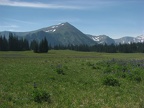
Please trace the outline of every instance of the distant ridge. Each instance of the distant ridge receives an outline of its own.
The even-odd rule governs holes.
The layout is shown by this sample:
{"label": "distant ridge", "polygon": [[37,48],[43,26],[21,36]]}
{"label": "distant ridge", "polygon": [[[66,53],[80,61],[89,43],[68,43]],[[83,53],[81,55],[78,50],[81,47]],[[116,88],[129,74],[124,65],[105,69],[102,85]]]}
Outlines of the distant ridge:
{"label": "distant ridge", "polygon": [[88,36],[93,40],[97,42],[99,44],[105,44],[110,45],[111,44],[115,44],[115,41],[111,38],[109,36],[103,35],[96,36],[90,35],[86,35]]}
{"label": "distant ridge", "polygon": [[[72,45],[79,45],[83,44],[87,45],[102,44],[109,44],[107,45],[114,44],[123,44],[127,43],[127,44],[140,42],[144,42],[144,35],[141,35],[136,37],[132,37],[128,36],[117,39],[113,39],[108,36],[104,35],[95,36],[82,33],[82,32],[75,27],[69,23],[67,22],[63,22],[65,23],[59,23],[61,24],[54,25],[47,27],[32,31],[28,32],[12,32],[14,35],[19,37],[20,38],[24,38],[28,40],[30,42],[34,40],[40,41],[41,40],[45,37],[52,46],[57,45],[65,45],[63,46]],[[2,31],[4,32],[0,32],[0,36],[5,36],[7,39],[9,36],[10,31]]]}

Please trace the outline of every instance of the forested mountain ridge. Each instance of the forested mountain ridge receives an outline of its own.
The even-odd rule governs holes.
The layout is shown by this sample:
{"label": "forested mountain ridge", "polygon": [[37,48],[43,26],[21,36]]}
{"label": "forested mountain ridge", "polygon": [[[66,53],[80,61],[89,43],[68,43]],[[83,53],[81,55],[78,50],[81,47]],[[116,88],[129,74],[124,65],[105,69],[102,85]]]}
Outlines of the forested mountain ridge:
{"label": "forested mountain ridge", "polygon": [[[52,46],[59,45],[65,45],[63,46],[72,45],[70,44],[75,45],[79,45],[83,44],[90,45],[94,45],[96,42],[91,39],[86,35],[79,30],[78,29],[67,22],[63,23],[60,24],[47,27],[41,29],[29,32],[11,32],[16,36],[21,37],[28,40],[30,42],[34,40],[39,41],[41,41],[45,36],[46,38]],[[6,37],[7,39],[8,37],[9,32],[7,31],[3,32],[0,32],[1,35]]]}
{"label": "forested mountain ridge", "polygon": [[[62,23],[39,29],[34,31],[26,32],[10,32],[12,33],[19,38],[27,39],[29,42],[29,43],[33,41],[33,40],[40,41],[44,38],[46,38],[51,46],[60,45],[66,46],[69,45],[83,45],[81,44],[92,46],[90,45],[101,44],[109,44],[107,45],[114,44],[128,44],[133,43],[144,42],[144,35],[141,35],[136,37],[126,36],[118,39],[114,39],[110,38],[110,36],[105,35],[101,35],[97,36],[85,34],[83,33],[75,27],[67,22],[63,23]],[[0,32],[0,36],[5,36],[7,40],[9,37],[9,35],[10,31],[2,31],[4,32]]]}
{"label": "forested mountain ridge", "polygon": [[[21,38],[13,35],[12,33],[9,33],[9,38],[7,39],[6,40],[5,36],[0,36],[0,51],[19,51],[32,50],[37,53],[44,53],[48,52],[49,49],[62,50],[68,50],[85,51],[89,51],[102,52],[115,53],[119,52],[124,53],[137,53],[139,52],[144,53],[144,42],[139,43],[119,44],[102,44],[88,45],[84,44],[76,45],[71,44],[67,45],[60,44],[58,45],[51,46],[47,40],[46,37],[40,37],[43,38],[41,41],[39,41],[35,39],[30,42],[25,38],[25,39],[21,37]],[[95,38],[95,40],[98,39],[100,38]],[[108,38],[107,36],[104,37]]]}

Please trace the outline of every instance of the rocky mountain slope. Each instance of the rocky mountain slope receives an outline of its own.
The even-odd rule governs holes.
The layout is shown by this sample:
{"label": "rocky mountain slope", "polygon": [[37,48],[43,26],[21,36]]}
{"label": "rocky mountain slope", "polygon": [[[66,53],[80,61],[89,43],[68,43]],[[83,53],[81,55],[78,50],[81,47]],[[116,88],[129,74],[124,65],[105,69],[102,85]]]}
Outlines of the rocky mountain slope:
{"label": "rocky mountain slope", "polygon": [[90,35],[86,35],[89,37],[93,40],[97,42],[99,44],[106,44],[110,45],[111,44],[115,44],[115,41],[111,38],[109,36],[103,35],[96,36]]}
{"label": "rocky mountain slope", "polygon": [[[62,23],[55,25],[43,28],[34,31],[26,32],[12,32],[14,35],[19,37],[20,38],[26,38],[30,42],[34,40],[40,41],[41,40],[45,37],[52,46],[57,45],[79,45],[84,44],[88,45],[101,44],[109,44],[107,45],[114,44],[127,44],[140,42],[144,42],[144,35],[142,35],[135,37],[127,36],[117,39],[113,39],[108,36],[104,35],[95,36],[82,33],[82,32],[72,25],[67,22],[63,23]],[[10,31],[2,31],[4,32],[0,32],[0,36],[5,36],[7,39],[9,36]]]}
{"label": "rocky mountain slope", "polygon": [[[24,38],[25,38],[31,42],[31,41],[35,40],[39,41],[43,39],[45,36],[51,46],[58,45],[79,45],[83,44],[90,45],[94,45],[96,42],[91,39],[86,35],[79,30],[75,27],[67,22],[64,22],[66,23],[62,23],[57,25],[49,26],[51,27],[41,28],[41,29],[29,32],[11,32],[16,35],[14,36],[18,36]],[[8,39],[8,36],[9,32],[7,31],[3,31],[5,32],[1,32],[0,34],[7,37]]]}

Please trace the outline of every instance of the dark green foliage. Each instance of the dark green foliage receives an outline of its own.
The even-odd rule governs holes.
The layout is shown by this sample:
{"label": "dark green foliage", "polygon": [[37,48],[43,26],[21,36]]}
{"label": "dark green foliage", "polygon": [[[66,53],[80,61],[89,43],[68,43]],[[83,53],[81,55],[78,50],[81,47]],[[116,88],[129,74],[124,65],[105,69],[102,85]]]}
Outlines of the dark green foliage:
{"label": "dark green foliage", "polygon": [[30,46],[29,48],[29,44],[28,40],[20,38],[20,39],[16,36],[13,35],[15,34],[9,33],[9,37],[8,40],[4,37],[0,36],[0,51],[23,51],[30,50],[30,48],[36,53],[47,53],[49,48],[48,47],[48,42],[46,38],[42,39],[39,44],[37,41],[33,40],[30,45]]}
{"label": "dark green foliage", "polygon": [[87,62],[88,67],[89,66],[93,66],[94,64],[90,62]]}
{"label": "dark green foliage", "polygon": [[108,77],[104,78],[103,83],[103,85],[112,86],[120,86],[120,85],[119,81],[115,78],[111,76],[106,76]]}
{"label": "dark green foliage", "polygon": [[39,44],[36,40],[33,40],[31,43],[31,49],[36,53],[47,53],[48,51],[48,40],[47,42],[46,38],[45,38],[41,40]]}
{"label": "dark green foliage", "polygon": [[39,45],[39,52],[42,53],[47,53],[48,51],[48,43],[45,37],[44,40],[43,38]]}
{"label": "dark green foliage", "polygon": [[29,45],[28,40],[24,39],[18,39],[18,37],[13,35],[11,32],[9,35],[9,41],[8,39],[9,45],[9,50],[12,51],[22,51],[29,50]]}
{"label": "dark green foliage", "polygon": [[105,67],[103,68],[103,73],[106,74],[114,76],[118,78],[124,78],[128,80],[133,81],[140,83],[142,81],[142,77],[141,76],[142,72],[140,68],[143,68],[143,65],[142,65],[144,61],[138,60],[137,61],[133,60],[129,61],[125,60],[121,60],[113,59],[112,60],[100,62],[101,63],[97,63],[97,65]]}
{"label": "dark green foliage", "polygon": [[60,74],[64,75],[64,72],[62,68],[57,68],[56,71],[59,75]]}
{"label": "dark green foliage", "polygon": [[13,34],[11,32],[9,35],[9,41],[8,39],[9,43],[9,50],[12,51],[18,51],[18,45],[19,47],[18,42],[18,37],[13,36]]}
{"label": "dark green foliage", "polygon": [[[15,34],[9,33],[9,37],[8,41],[5,37],[6,36],[0,36],[0,51],[9,51],[7,50],[14,51],[22,51],[29,50],[29,41],[31,44],[31,49],[35,51],[33,52],[40,53],[47,53],[49,49],[61,50],[65,50],[70,49],[68,50],[83,51],[88,52],[92,51],[99,52],[116,53],[118,52],[123,53],[138,53],[136,52],[144,53],[144,43],[139,43],[121,44],[116,45],[114,44],[96,44],[91,45],[91,43],[87,43],[88,39],[90,42],[89,38],[85,38],[85,42],[82,41],[84,40],[78,40],[81,42],[78,42],[74,41],[71,35],[75,35],[73,33],[71,34],[70,32],[70,36],[67,42],[66,41],[60,42],[59,41],[53,42],[52,43],[53,39],[50,39],[50,44],[48,47],[48,42],[47,40],[49,37],[44,38],[45,34],[46,35],[43,31],[42,34],[40,33],[42,35],[37,43],[35,45],[34,39],[36,38],[34,38],[27,40],[22,38],[22,37],[14,35]],[[51,37],[54,38],[61,38],[63,33],[60,36],[58,35]],[[75,42],[80,44],[71,44]],[[64,34],[66,35],[67,33],[65,32]],[[67,36],[65,37],[64,35],[64,38],[67,38]],[[34,36],[36,37],[35,34]],[[83,37],[82,39],[84,39]],[[61,39],[59,40],[61,41]],[[84,44],[85,43],[87,44]]]}
{"label": "dark green foliage", "polygon": [[38,46],[38,42],[35,40],[33,40],[30,45],[30,48],[36,53],[38,53],[38,48],[39,50]]}
{"label": "dark green foliage", "polygon": [[100,66],[96,64],[88,62],[87,61],[87,65],[91,67],[93,69],[100,69]]}
{"label": "dark green foliage", "polygon": [[32,96],[33,96],[33,100],[38,103],[46,102],[51,103],[51,97],[49,93],[45,91],[37,89],[34,89]]}
{"label": "dark green foliage", "polygon": [[29,50],[30,49],[28,40],[24,39],[25,40],[21,40],[23,44],[22,45],[23,50]]}
{"label": "dark green foliage", "polygon": [[142,80],[141,76],[132,74],[130,75],[128,75],[127,78],[128,80],[133,81],[140,83]]}
{"label": "dark green foliage", "polygon": [[139,76],[135,76],[134,80],[139,83],[140,82],[142,81],[142,78]]}
{"label": "dark green foliage", "polygon": [[39,46],[37,41],[33,40],[31,43],[31,49],[36,53],[40,52],[39,51]]}
{"label": "dark green foliage", "polygon": [[29,50],[29,45],[28,40],[24,39],[20,38],[22,39],[20,39],[12,34],[13,33],[9,33],[9,37],[8,41],[5,37],[4,35],[4,37],[0,36],[0,51],[24,51]]}
{"label": "dark green foliage", "polygon": [[93,65],[92,68],[93,69],[98,69],[100,68],[95,66],[97,65]]}
{"label": "dark green foliage", "polygon": [[4,37],[0,36],[0,51],[7,51],[9,47],[9,45],[7,39],[6,39],[4,35]]}
{"label": "dark green foliage", "polygon": [[65,75],[64,71],[62,67],[63,66],[59,64],[58,66],[57,64],[56,71],[58,74]]}
{"label": "dark green foliage", "polygon": [[106,69],[104,71],[105,75],[106,74],[112,73],[113,70],[109,67],[106,67]]}
{"label": "dark green foliage", "polygon": [[53,49],[58,50],[66,50],[64,49],[68,50],[67,49],[71,50],[80,51],[88,52],[92,51],[99,52],[114,53],[136,53],[138,52],[143,53],[144,51],[144,43],[133,43],[129,44],[121,44],[117,45],[111,44],[110,45],[104,44],[105,45],[101,44],[96,44],[92,46],[83,44],[77,45],[69,45],[65,46],[61,44],[57,45],[54,46]]}

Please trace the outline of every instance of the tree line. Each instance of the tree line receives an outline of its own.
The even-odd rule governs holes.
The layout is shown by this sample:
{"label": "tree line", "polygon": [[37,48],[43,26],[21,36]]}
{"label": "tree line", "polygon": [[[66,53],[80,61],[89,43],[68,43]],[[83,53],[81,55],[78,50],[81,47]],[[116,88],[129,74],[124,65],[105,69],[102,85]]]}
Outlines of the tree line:
{"label": "tree line", "polygon": [[30,44],[29,41],[27,39],[19,38],[16,36],[15,36],[11,33],[9,33],[9,37],[7,40],[4,35],[3,38],[1,35],[0,38],[0,51],[23,51],[32,50],[36,53],[47,53],[48,51],[48,40],[47,42],[46,38],[43,39],[39,42],[35,40],[33,40]]}
{"label": "tree line", "polygon": [[23,51],[31,49],[29,47],[29,42],[25,39],[18,39],[18,37],[12,35],[14,34],[10,33],[9,32],[9,37],[7,40],[4,35],[4,37],[0,36],[0,51]]}
{"label": "tree line", "polygon": [[80,51],[89,52],[93,51],[94,52],[99,52],[114,53],[144,53],[144,43],[131,43],[129,44],[119,44],[117,45],[113,44],[109,45],[105,44],[96,44],[92,46],[84,45],[70,45],[66,46],[62,45],[55,45],[53,48],[53,49],[58,50],[68,50],[66,49],[71,50]]}
{"label": "tree line", "polygon": [[50,51],[51,49],[58,50],[68,50],[83,51],[88,52],[92,51],[97,52],[116,53],[144,53],[144,43],[138,43],[122,44],[115,45],[113,44],[109,45],[105,44],[96,44],[92,46],[86,45],[66,45],[68,46],[60,45],[56,45],[52,46],[49,44],[48,46],[48,42],[46,38],[45,38],[38,42],[39,41],[34,40],[30,42],[28,40],[21,38],[19,38],[15,36],[11,33],[9,33],[9,38],[7,39],[6,40],[5,36],[0,36],[0,51],[23,51],[32,50],[36,53],[47,53],[49,49]]}

